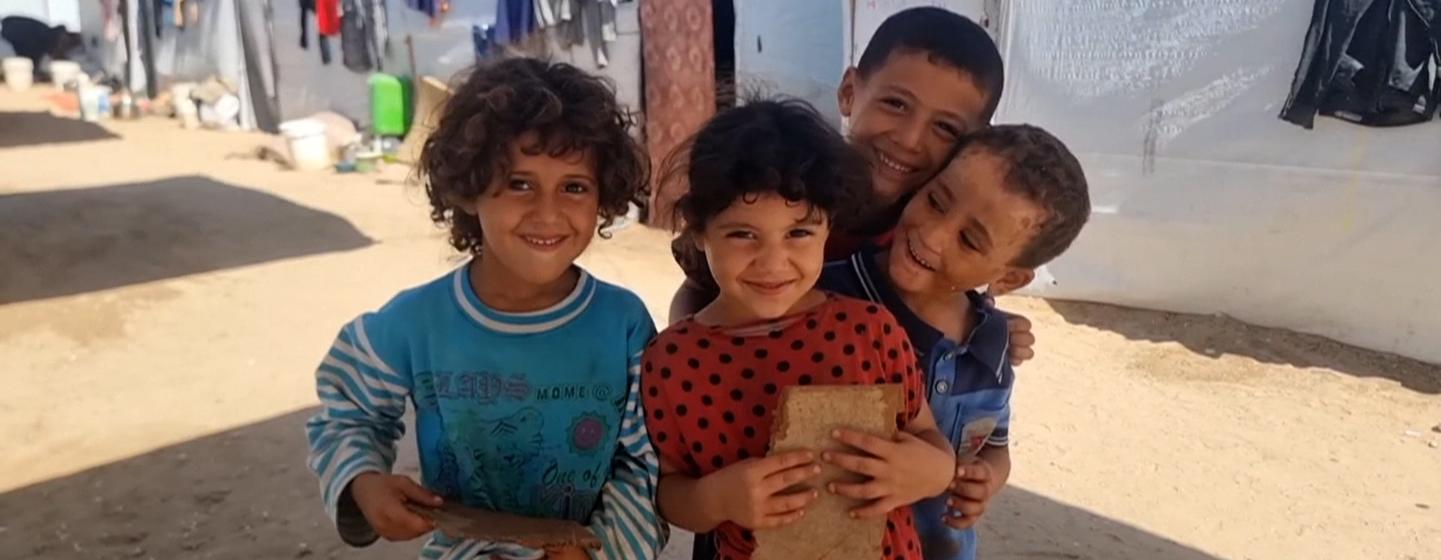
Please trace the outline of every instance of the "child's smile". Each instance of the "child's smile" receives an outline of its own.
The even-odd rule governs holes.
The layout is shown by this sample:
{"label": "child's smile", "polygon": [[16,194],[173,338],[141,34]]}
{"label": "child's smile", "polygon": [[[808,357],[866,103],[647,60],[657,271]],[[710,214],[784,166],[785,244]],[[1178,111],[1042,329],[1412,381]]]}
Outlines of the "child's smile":
{"label": "child's smile", "polygon": [[717,215],[707,227],[701,241],[713,274],[721,293],[712,309],[714,317],[723,317],[728,323],[777,318],[793,312],[811,292],[822,266],[824,245],[828,230],[824,217],[807,204],[789,201],[774,193],[764,193],[752,199],[738,198],[729,208]]}

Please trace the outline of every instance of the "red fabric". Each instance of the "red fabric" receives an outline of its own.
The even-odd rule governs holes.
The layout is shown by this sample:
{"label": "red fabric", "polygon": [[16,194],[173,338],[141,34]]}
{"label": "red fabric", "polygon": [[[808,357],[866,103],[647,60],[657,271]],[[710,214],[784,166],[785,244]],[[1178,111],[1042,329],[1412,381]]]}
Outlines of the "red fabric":
{"label": "red fabric", "polygon": [[332,36],[339,35],[341,31],[341,15],[340,0],[316,0],[316,11],[315,11],[317,30],[318,34],[324,36]]}
{"label": "red fabric", "polygon": [[[771,324],[729,329],[710,327],[688,320],[675,324],[655,338],[643,356],[642,390],[649,434],[663,462],[698,478],[743,459],[765,456],[769,444],[774,413],[782,387],[793,385],[844,385],[898,383],[905,387],[906,399],[903,413],[897,419],[898,428],[913,419],[924,405],[923,379],[907,336],[890,312],[868,302],[834,296],[814,309]],[[887,559],[921,559],[920,545],[909,506],[890,512],[884,542]],[[716,528],[722,560],[748,560],[756,546],[749,532],[730,522]]]}

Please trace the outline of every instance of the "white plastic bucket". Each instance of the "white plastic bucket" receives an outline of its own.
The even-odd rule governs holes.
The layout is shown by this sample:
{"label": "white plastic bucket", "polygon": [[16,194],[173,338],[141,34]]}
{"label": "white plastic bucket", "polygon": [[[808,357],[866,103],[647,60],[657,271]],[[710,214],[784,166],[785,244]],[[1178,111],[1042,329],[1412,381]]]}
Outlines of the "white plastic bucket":
{"label": "white plastic bucket", "polygon": [[110,88],[105,86],[86,85],[79,88],[80,107],[82,119],[86,121],[94,122],[110,117]]}
{"label": "white plastic bucket", "polygon": [[292,163],[296,169],[305,170],[327,169],[331,164],[331,157],[324,123],[313,119],[300,119],[281,123],[279,127],[281,133],[286,139]]}
{"label": "white plastic bucket", "polygon": [[51,80],[55,87],[62,89],[74,82],[76,82],[82,71],[81,67],[78,63],[71,61],[62,61],[58,60],[49,62],[49,71]]}
{"label": "white plastic bucket", "polygon": [[29,58],[19,57],[4,58],[0,66],[3,70],[6,85],[13,91],[18,92],[27,90],[33,85],[33,63]]}
{"label": "white plastic bucket", "polygon": [[174,84],[170,89],[175,116],[180,120],[183,128],[189,129],[198,128],[200,124],[197,103],[190,97],[196,84],[187,82]]}

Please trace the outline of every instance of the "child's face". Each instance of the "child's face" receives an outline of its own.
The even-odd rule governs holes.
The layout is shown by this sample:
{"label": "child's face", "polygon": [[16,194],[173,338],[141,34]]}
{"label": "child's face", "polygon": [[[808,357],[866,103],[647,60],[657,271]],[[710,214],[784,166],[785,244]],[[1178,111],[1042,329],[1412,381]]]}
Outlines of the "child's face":
{"label": "child's face", "polygon": [[739,199],[709,222],[699,241],[720,291],[716,304],[724,306],[727,317],[740,321],[771,319],[787,315],[813,288],[819,276],[824,259],[824,246],[829,231],[826,218],[807,204],[789,201],[775,193],[765,193],[750,199]]}
{"label": "child's face", "polygon": [[949,152],[960,137],[985,125],[983,118],[988,96],[969,75],[946,64],[932,62],[925,52],[901,50],[892,53],[886,62],[863,78],[854,67],[847,70],[838,93],[841,114],[850,118],[848,140],[867,160],[871,167],[873,187],[883,203],[890,204],[918,188],[943,165]]}
{"label": "child's face", "polygon": [[483,258],[493,259],[508,270],[519,280],[539,285],[552,282],[564,275],[589,244],[598,225],[599,186],[592,157],[587,153],[577,153],[555,158],[543,153],[538,155],[527,154],[522,148],[534,145],[535,137],[527,134],[513,144],[510,150],[512,168],[508,174],[497,174],[491,186],[471,203],[469,210],[478,217],[483,233]]}
{"label": "child's face", "polygon": [[899,291],[913,294],[940,295],[989,285],[992,293],[1001,294],[1023,287],[1034,277],[1033,270],[1010,265],[1021,255],[1045,218],[1044,211],[1028,199],[1007,189],[1004,184],[1007,166],[1001,159],[983,150],[968,150],[949,165],[906,206],[897,227],[888,262],[890,278]]}

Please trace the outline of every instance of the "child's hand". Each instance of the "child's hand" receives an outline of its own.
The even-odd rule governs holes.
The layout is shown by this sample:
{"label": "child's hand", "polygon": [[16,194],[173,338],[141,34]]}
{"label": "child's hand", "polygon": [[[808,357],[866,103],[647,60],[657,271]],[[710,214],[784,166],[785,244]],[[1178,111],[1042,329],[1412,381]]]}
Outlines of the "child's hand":
{"label": "child's hand", "polygon": [[822,459],[843,469],[870,477],[869,481],[858,483],[832,483],[829,490],[835,494],[855,499],[872,500],[868,504],[852,511],[853,517],[868,518],[884,515],[899,507],[908,506],[922,499],[942,494],[950,485],[955,468],[955,456],[907,432],[898,432],[893,441],[849,430],[837,430],[832,437],[869,455],[862,455],[838,452],[826,452]]}
{"label": "child's hand", "polygon": [[964,529],[973,527],[984,513],[990,500],[995,494],[993,485],[994,473],[990,464],[982,460],[974,460],[956,467],[956,476],[951,487],[951,495],[948,499],[949,510],[944,522],[955,529]]}
{"label": "child's hand", "polygon": [[811,452],[798,451],[757,459],[750,459],[735,463],[702,478],[704,502],[716,508],[722,518],[750,530],[775,528],[795,522],[804,515],[804,509],[818,497],[818,492],[811,490],[787,494],[783,493],[786,489],[815,477],[820,471]]}
{"label": "child's hand", "polygon": [[405,476],[369,472],[357,476],[350,484],[351,495],[367,521],[379,536],[391,541],[409,541],[433,531],[434,527],[431,521],[407,508],[405,503],[414,503],[432,507],[441,505],[442,499]]}
{"label": "child's hand", "polygon": [[590,560],[589,554],[579,547],[571,546],[546,548],[546,560]]}
{"label": "child's hand", "polygon": [[1035,357],[1034,346],[1036,338],[1032,331],[1032,323],[1026,317],[1012,314],[1006,314],[1009,339],[1009,361],[1014,366],[1018,366]]}

